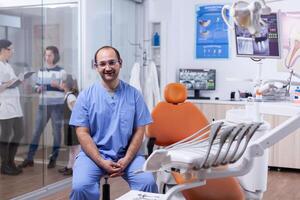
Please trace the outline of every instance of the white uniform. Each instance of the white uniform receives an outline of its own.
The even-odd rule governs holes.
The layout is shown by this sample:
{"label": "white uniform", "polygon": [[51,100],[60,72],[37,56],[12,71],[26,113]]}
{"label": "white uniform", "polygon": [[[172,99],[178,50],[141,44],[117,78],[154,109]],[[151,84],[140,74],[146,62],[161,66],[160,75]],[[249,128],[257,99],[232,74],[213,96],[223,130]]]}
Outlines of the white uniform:
{"label": "white uniform", "polygon": [[[7,119],[9,119],[23,116],[23,113],[21,108],[20,99],[20,94],[19,90],[16,86],[15,88],[7,89],[0,93],[0,120]],[[6,62],[4,62],[0,61],[0,83],[6,82],[12,79],[13,79],[17,78],[11,66]]]}

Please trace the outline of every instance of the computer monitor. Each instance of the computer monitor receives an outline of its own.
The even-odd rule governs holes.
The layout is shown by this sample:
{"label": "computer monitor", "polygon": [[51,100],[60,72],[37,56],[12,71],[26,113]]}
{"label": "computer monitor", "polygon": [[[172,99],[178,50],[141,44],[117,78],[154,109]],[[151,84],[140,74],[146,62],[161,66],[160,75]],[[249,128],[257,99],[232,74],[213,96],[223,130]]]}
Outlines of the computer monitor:
{"label": "computer monitor", "polygon": [[188,91],[188,98],[191,99],[211,99],[208,97],[204,97],[200,95],[200,90],[215,90],[216,86],[216,70],[212,69],[179,69],[179,82],[184,84],[186,87]]}
{"label": "computer monitor", "polygon": [[247,29],[235,25],[236,52],[237,56],[251,57],[256,58],[280,58],[280,51],[279,32],[278,19],[276,13],[272,13],[270,14],[261,16],[262,20],[266,23],[266,26],[263,26],[259,34],[254,35],[256,36],[251,35]]}

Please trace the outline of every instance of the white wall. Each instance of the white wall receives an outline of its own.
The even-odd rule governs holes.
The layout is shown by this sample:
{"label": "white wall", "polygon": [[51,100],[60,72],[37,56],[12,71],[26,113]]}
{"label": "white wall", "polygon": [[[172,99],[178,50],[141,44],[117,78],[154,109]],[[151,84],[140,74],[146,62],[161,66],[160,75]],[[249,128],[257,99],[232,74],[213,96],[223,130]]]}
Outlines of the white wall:
{"label": "white wall", "polygon": [[88,0],[90,1],[80,0],[80,18],[81,24],[80,28],[81,38],[81,42],[80,46],[81,52],[81,75],[79,78],[80,84],[83,88],[88,86],[92,84],[99,78],[97,73],[93,67],[93,57],[95,52],[98,48],[102,46],[111,44],[111,4],[110,0],[98,1],[100,0]]}
{"label": "white wall", "polygon": [[81,23],[82,53],[81,57],[82,59],[82,76],[81,82],[83,87],[87,87],[99,79],[97,72],[92,67],[92,61],[96,50],[102,46],[107,45],[112,45],[118,49],[124,61],[121,73],[121,78],[127,81],[133,64],[135,60],[135,47],[130,45],[129,41],[136,42],[136,38],[140,37],[136,33],[136,22],[138,6],[133,1],[123,0],[81,0]]}
{"label": "white wall", "polygon": [[139,16],[137,15],[139,8],[141,5],[129,0],[113,0],[112,3],[112,46],[118,49],[120,53],[123,60],[122,68],[120,78],[125,81],[129,81],[131,69],[136,59],[135,58],[136,50],[136,46],[130,44],[139,42],[139,37],[137,32],[137,28],[141,22],[138,20]]}
{"label": "white wall", "polygon": [[[148,0],[148,5],[149,13],[148,17],[149,21],[162,21],[167,27],[166,43],[167,55],[161,58],[166,60],[166,65],[165,65],[167,73],[166,78],[166,82],[173,82],[177,80],[177,73],[179,68],[212,68],[217,70],[217,77],[216,90],[211,92],[209,91],[201,93],[205,96],[218,97],[222,99],[229,99],[230,91],[240,90],[245,91],[252,91],[253,84],[249,82],[245,82],[241,81],[237,82],[228,81],[227,78],[233,77],[242,79],[249,78],[255,78],[257,73],[258,64],[248,58],[237,58],[235,54],[235,46],[232,31],[230,34],[230,59],[195,59],[195,11],[196,5],[202,4],[223,3],[231,4],[234,1],[224,1],[192,0],[166,0],[162,1],[158,0]],[[262,73],[263,78],[278,78],[286,80],[288,75],[282,72],[277,72],[277,60],[271,59],[263,60]],[[292,11],[300,11],[300,5],[298,0],[285,0],[268,4],[274,12],[281,8],[281,12]]]}

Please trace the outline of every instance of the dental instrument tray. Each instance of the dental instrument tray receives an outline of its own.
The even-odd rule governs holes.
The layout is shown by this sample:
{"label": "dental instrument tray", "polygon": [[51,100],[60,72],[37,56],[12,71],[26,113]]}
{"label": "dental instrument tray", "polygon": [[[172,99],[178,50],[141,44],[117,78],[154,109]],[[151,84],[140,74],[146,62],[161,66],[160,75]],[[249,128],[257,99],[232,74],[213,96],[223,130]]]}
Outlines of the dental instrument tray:
{"label": "dental instrument tray", "polygon": [[147,160],[142,171],[162,171],[175,170],[180,171],[206,169],[236,162],[237,160],[241,158],[255,132],[258,131],[262,123],[246,123],[234,124],[222,121],[218,121],[200,130],[189,137],[165,148],[154,151]]}

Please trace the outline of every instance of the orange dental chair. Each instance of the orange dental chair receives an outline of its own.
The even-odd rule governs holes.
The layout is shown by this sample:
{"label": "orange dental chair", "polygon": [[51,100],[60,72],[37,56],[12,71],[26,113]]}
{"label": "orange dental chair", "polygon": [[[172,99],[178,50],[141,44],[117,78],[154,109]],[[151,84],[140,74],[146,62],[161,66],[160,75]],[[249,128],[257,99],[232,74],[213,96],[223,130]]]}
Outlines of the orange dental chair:
{"label": "orange dental chair", "polygon": [[[160,102],[154,109],[152,113],[153,123],[148,128],[147,135],[151,140],[155,140],[155,144],[164,147],[175,143],[187,137],[209,125],[207,118],[197,106],[190,102],[185,102],[188,94],[184,85],[177,83],[172,83],[167,85],[164,92],[166,102]],[[227,177],[225,178],[207,180],[205,185],[183,191],[183,196],[188,200],[202,200],[200,199],[209,200],[238,200],[245,199],[241,188],[235,177]],[[179,185],[186,182],[185,178],[178,173],[173,172],[172,174]]]}
{"label": "orange dental chair", "polygon": [[[300,109],[292,105],[254,104],[249,111],[255,111],[255,119],[246,120],[241,116],[246,114],[248,109],[231,112],[231,117],[211,123],[209,123],[203,114],[196,106],[189,102],[185,102],[187,95],[185,86],[177,83],[170,83],[165,90],[165,96],[166,102],[160,102],[154,109],[152,113],[153,123],[148,127],[147,134],[151,139],[153,144],[161,145],[163,148],[157,149],[149,156],[144,164],[142,169],[136,172],[158,172],[157,178],[167,183],[162,177],[164,174],[173,176],[177,184],[172,187],[164,194],[157,194],[131,190],[116,200],[140,200],[145,199],[150,200],[180,200],[184,199],[193,200],[217,200],[222,199],[231,200],[248,198],[253,199],[249,194],[253,190],[248,190],[249,186],[258,186],[256,188],[263,190],[254,190],[254,194],[259,194],[255,197],[260,197],[260,192],[263,192],[265,184],[261,180],[266,175],[263,168],[266,163],[264,160],[261,166],[257,168],[258,160],[266,155],[266,149],[273,145],[299,128],[300,120]],[[271,130],[266,122],[258,120],[256,114],[273,113],[277,113],[281,114],[283,110],[291,117],[281,124]],[[248,179],[242,178],[257,178],[258,182]],[[250,141],[255,132],[256,133],[254,139]],[[239,183],[235,177],[239,177]]]}

